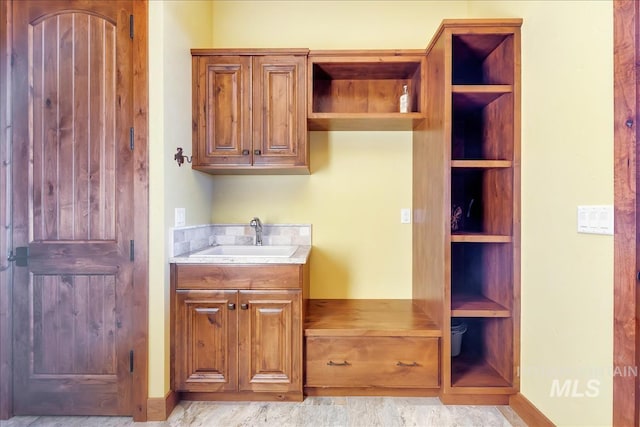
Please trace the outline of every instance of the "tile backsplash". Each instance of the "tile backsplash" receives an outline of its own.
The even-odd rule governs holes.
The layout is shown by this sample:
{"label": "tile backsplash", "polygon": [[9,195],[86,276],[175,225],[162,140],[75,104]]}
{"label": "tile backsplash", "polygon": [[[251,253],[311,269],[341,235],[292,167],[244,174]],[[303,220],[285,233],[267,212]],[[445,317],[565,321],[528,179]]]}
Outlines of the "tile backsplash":
{"label": "tile backsplash", "polygon": [[[173,228],[171,234],[172,241],[171,246],[172,251],[171,256],[175,257],[214,245],[251,245],[255,243],[255,230],[248,225],[240,224],[209,224],[194,226]],[[311,224],[263,224],[263,245],[311,245]]]}

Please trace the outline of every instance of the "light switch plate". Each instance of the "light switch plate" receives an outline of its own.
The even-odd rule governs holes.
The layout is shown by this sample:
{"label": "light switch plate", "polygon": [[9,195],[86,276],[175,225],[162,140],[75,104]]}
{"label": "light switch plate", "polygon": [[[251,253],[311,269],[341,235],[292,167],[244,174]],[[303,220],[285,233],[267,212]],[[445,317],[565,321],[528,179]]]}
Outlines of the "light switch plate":
{"label": "light switch plate", "polygon": [[180,227],[185,226],[186,220],[186,209],[184,208],[175,208],[174,219],[174,227]]}
{"label": "light switch plate", "polygon": [[577,207],[577,229],[578,233],[613,235],[614,233],[614,216],[613,205],[582,205]]}
{"label": "light switch plate", "polygon": [[410,224],[411,222],[411,209],[407,208],[402,208],[401,211],[401,223],[404,224]]}

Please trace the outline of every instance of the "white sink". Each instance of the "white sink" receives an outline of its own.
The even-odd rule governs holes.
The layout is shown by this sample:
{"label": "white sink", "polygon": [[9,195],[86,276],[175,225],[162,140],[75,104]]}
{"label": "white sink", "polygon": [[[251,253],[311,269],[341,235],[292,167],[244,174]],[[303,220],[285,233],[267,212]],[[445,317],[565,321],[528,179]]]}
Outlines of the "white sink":
{"label": "white sink", "polygon": [[297,246],[266,246],[244,245],[221,245],[208,248],[190,255],[190,257],[282,257],[287,258],[292,256],[298,248]]}

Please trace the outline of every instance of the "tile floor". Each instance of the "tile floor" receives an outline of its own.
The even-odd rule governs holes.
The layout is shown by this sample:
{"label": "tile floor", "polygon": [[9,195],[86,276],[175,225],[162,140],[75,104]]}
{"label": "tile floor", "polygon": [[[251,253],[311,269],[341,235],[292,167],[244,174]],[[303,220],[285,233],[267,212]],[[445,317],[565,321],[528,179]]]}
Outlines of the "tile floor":
{"label": "tile floor", "polygon": [[344,426],[357,427],[389,427],[412,426],[419,427],[474,426],[503,426],[526,427],[526,425],[509,406],[445,406],[436,398],[347,397],[308,397],[303,402],[295,403],[278,402],[274,403],[256,402],[239,403],[235,402],[181,402],[175,409],[167,421],[159,422],[133,423],[130,417],[81,417],[21,416],[0,422],[1,427],[45,426],[50,427],[123,427],[128,426],[179,427],[183,426],[200,427],[262,426],[293,427],[305,426],[312,427]]}

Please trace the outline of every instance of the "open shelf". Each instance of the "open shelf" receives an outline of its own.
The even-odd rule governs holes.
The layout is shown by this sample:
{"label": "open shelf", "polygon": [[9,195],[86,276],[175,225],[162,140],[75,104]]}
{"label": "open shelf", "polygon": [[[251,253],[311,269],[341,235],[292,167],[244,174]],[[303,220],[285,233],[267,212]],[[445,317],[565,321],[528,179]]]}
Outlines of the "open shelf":
{"label": "open shelf", "polygon": [[451,383],[452,387],[509,387],[512,385],[506,380],[492,367],[484,360],[478,357],[473,357],[460,355],[452,359],[451,366]]}
{"label": "open shelf", "polygon": [[451,160],[451,168],[459,168],[472,169],[476,168],[480,169],[501,168],[509,168],[513,166],[513,162],[509,160]]}
{"label": "open shelf", "polygon": [[514,77],[514,67],[513,63],[514,51],[514,39],[512,34],[501,33],[493,34],[480,33],[476,34],[452,34],[453,69],[452,76],[454,84],[512,84]]}
{"label": "open shelf", "polygon": [[373,131],[411,131],[421,122],[426,118],[423,113],[400,113],[394,112],[392,113],[312,113],[308,115],[308,130],[313,131],[327,131],[331,130],[346,131],[362,130]]}
{"label": "open shelf", "polygon": [[452,160],[512,160],[514,155],[513,148],[513,94],[488,90],[487,92],[467,92],[453,93],[452,130]]}
{"label": "open shelf", "polygon": [[512,386],[513,366],[513,341],[504,339],[513,333],[513,324],[511,318],[466,318],[462,319],[467,325],[467,329],[462,338],[461,353],[457,356],[451,358],[451,386],[456,387],[508,387]]}
{"label": "open shelf", "polygon": [[452,317],[508,317],[512,314],[508,309],[494,301],[480,294],[462,293],[453,293],[451,297],[451,313]]}
{"label": "open shelf", "polygon": [[[451,243],[451,310],[487,310],[479,317],[504,317],[510,315],[510,310],[513,304],[513,286],[512,243]],[[465,314],[461,313],[453,313],[454,316],[461,316]],[[495,315],[491,314],[495,311]]]}
{"label": "open shelf", "polygon": [[483,235],[511,236],[513,228],[512,214],[513,210],[512,197],[513,191],[512,168],[453,168],[451,172],[451,191],[452,239],[454,238],[453,234],[469,234],[472,240],[478,233],[481,240]]}
{"label": "open shelf", "polygon": [[[340,53],[331,51],[327,54],[315,52],[309,56],[310,65],[309,102],[309,117],[312,130],[320,130],[329,125],[340,125],[335,119],[363,119],[370,114],[368,125],[374,124],[380,117],[374,116],[382,114],[382,118],[388,122],[382,126],[391,130],[402,129],[414,120],[424,118],[422,110],[422,72],[425,58],[414,51],[394,51],[390,52],[378,51],[373,54],[365,55],[360,51],[348,51]],[[404,84],[408,87],[410,102],[410,113],[399,113],[399,98],[403,91]]]}

